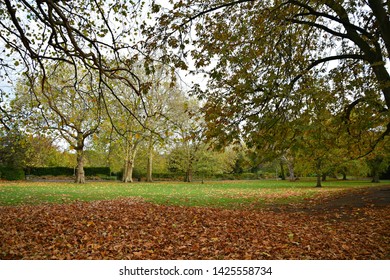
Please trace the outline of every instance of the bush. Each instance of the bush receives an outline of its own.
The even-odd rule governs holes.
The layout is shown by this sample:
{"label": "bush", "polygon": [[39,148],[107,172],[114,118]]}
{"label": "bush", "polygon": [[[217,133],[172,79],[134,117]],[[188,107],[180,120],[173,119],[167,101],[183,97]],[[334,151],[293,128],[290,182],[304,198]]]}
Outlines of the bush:
{"label": "bush", "polygon": [[13,180],[24,180],[25,178],[25,174],[24,170],[20,168],[6,167],[0,167],[0,178],[3,179],[12,181]]}

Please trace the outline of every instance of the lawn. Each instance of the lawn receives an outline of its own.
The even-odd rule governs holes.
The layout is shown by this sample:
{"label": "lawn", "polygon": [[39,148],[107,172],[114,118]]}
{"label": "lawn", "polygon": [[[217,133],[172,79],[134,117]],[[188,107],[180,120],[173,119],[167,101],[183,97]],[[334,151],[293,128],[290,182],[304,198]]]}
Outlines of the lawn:
{"label": "lawn", "polygon": [[[207,206],[230,208],[244,208],[249,205],[258,207],[271,204],[286,204],[298,202],[319,196],[325,196],[353,189],[372,186],[380,186],[366,181],[329,181],[323,183],[323,188],[314,188],[314,182],[309,180],[296,182],[269,180],[259,180],[255,181],[223,181],[207,182],[203,184],[198,182],[192,183],[173,182],[139,183],[126,184],[118,182],[90,182],[82,185],[68,182],[0,182],[0,206],[25,205],[35,205],[43,203],[69,203],[73,201],[86,201],[109,200],[130,197],[136,197],[146,201],[162,205]],[[390,184],[390,182],[383,181],[382,185]]]}

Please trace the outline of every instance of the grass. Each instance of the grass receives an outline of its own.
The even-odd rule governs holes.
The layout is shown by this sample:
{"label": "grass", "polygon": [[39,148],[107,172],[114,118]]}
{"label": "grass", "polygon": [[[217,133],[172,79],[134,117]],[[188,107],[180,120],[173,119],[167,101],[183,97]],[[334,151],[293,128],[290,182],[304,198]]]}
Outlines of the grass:
{"label": "grass", "polygon": [[[367,181],[331,181],[323,183],[323,188],[314,188],[314,181],[300,181],[294,182],[270,180],[260,181],[228,181],[210,182],[204,184],[198,183],[165,182],[161,183],[140,183],[126,184],[118,182],[91,182],[81,185],[63,182],[0,182],[0,206],[10,206],[26,204],[57,203],[69,203],[73,201],[84,201],[109,200],[127,197],[137,197],[149,202],[160,204],[192,206],[208,206],[230,208],[244,207],[250,205],[256,205],[260,207],[267,204],[282,204],[299,202],[325,193],[330,193],[363,187],[378,186]],[[385,181],[381,184],[390,184]]]}

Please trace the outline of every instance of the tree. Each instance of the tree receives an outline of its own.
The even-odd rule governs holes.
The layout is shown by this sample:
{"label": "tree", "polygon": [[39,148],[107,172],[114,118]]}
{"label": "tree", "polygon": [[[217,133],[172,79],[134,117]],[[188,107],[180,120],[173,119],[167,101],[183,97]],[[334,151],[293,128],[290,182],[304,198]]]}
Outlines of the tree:
{"label": "tree", "polygon": [[[120,84],[113,86],[116,90],[117,94],[125,104],[126,108],[130,108],[131,114],[119,103],[113,99],[106,101],[106,109],[110,118],[110,130],[113,130],[116,134],[109,138],[114,142],[110,144],[111,148],[117,147],[118,157],[123,159],[123,172],[122,181],[126,183],[129,182],[133,182],[133,170],[135,163],[135,159],[139,146],[143,140],[144,127],[137,120],[144,112],[142,105],[141,99],[136,96],[132,91]],[[133,117],[134,114],[137,117]]]}
{"label": "tree", "polygon": [[178,104],[174,101],[182,98],[183,93],[177,81],[175,76],[172,72],[173,69],[160,63],[153,66],[153,69],[149,75],[145,73],[138,76],[142,79],[148,80],[150,86],[148,91],[144,98],[144,106],[146,115],[144,123],[145,127],[147,128],[145,132],[145,139],[147,143],[147,160],[146,181],[151,182],[153,181],[152,175],[153,169],[153,156],[156,145],[163,146],[167,144],[170,140],[169,138],[173,136],[173,130],[171,126],[177,116],[177,110],[173,107]]}
{"label": "tree", "polygon": [[388,142],[386,146],[381,146],[381,149],[371,154],[366,158],[366,162],[368,166],[370,169],[370,174],[372,177],[372,182],[375,183],[379,183],[380,179],[380,175],[384,172],[389,168],[390,157],[390,153],[389,144]]}
{"label": "tree", "polygon": [[202,150],[205,148],[202,119],[197,101],[192,99],[187,99],[183,96],[172,101],[174,105],[176,117],[171,122],[175,133],[173,140],[176,145],[170,155],[170,169],[178,170],[185,173],[184,182],[192,182],[195,169],[195,165],[198,160]]}
{"label": "tree", "polygon": [[[26,164],[30,167],[35,167],[58,166],[66,166],[64,158],[66,156],[60,151],[60,147],[56,144],[56,140],[47,136],[40,134],[32,135],[34,134],[30,134],[25,137],[29,147],[27,155]],[[74,164],[70,165],[74,167]]]}
{"label": "tree", "polygon": [[96,87],[95,73],[87,71],[83,69],[72,69],[68,64],[62,63],[52,65],[50,74],[46,79],[44,89],[38,86],[32,76],[28,76],[28,79],[20,81],[18,91],[15,99],[13,103],[14,107],[24,108],[24,112],[29,112],[29,117],[26,121],[25,127],[30,126],[48,131],[58,135],[69,144],[70,148],[74,150],[77,156],[76,174],[75,183],[85,183],[84,164],[84,152],[87,139],[96,132],[100,124],[102,116],[101,103],[102,103],[100,91]]}
{"label": "tree", "polygon": [[[301,101],[306,77],[321,78],[328,81],[334,95],[333,99],[328,100],[330,106],[334,106],[340,114],[344,112],[345,121],[342,126],[347,130],[350,125],[360,131],[367,132],[366,127],[359,127],[359,122],[351,118],[351,114],[358,114],[365,120],[369,120],[373,113],[380,122],[371,123],[371,129],[380,129],[376,140],[362,150],[361,155],[371,152],[390,132],[389,112],[390,106],[390,76],[387,68],[390,46],[390,36],[389,7],[386,2],[377,0],[363,1],[299,1],[294,0],[276,1],[258,1],[252,0],[230,1],[207,1],[189,0],[175,3],[168,12],[153,2],[154,11],[159,15],[159,26],[145,31],[156,44],[166,49],[164,58],[178,65],[190,54],[195,61],[195,66],[210,79],[206,88],[196,84],[194,91],[206,102],[204,107],[208,130],[209,138],[218,138],[223,143],[230,142],[242,135],[247,135],[250,141],[256,142],[258,127],[274,128],[276,122],[287,121],[289,116],[300,113],[304,105]],[[345,81],[352,79],[348,84],[358,89],[358,93],[350,90],[337,91],[338,87],[335,72]],[[366,90],[366,81],[373,85],[374,93]],[[190,44],[195,44],[194,48],[186,48]]]}
{"label": "tree", "polygon": [[25,136],[19,130],[13,130],[6,133],[1,133],[0,142],[0,166],[12,168],[16,168],[20,169],[25,167],[26,163],[27,155],[29,147],[28,148],[28,143]]}

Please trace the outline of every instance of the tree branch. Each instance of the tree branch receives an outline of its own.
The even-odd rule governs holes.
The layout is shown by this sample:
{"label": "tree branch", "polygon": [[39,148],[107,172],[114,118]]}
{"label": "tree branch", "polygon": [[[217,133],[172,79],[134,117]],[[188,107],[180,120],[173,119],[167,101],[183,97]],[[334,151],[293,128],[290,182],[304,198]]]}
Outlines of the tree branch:
{"label": "tree branch", "polygon": [[221,9],[239,4],[250,2],[255,2],[255,0],[239,0],[237,1],[225,3],[219,5],[208,9],[200,12],[191,17],[184,23],[180,26],[183,26],[195,19],[201,16],[214,11]]}
{"label": "tree branch", "polygon": [[[381,0],[368,0],[370,6],[379,24],[379,28],[383,39],[387,49],[388,54],[390,54],[390,23],[388,13],[390,12],[388,9],[387,13]],[[387,5],[390,5],[388,1]]]}
{"label": "tree branch", "polygon": [[366,60],[365,56],[364,55],[356,54],[342,54],[344,55],[339,55],[331,56],[319,59],[314,61],[305,69],[304,70],[302,74],[300,74],[293,79],[290,84],[293,85],[301,78],[303,77],[305,73],[306,73],[315,67],[323,63],[324,63],[336,60],[352,59],[359,60]]}
{"label": "tree branch", "polygon": [[301,7],[305,9],[310,13],[306,14],[298,14],[295,16],[315,15],[313,16],[319,17],[323,17],[332,20],[341,24],[345,26],[349,26],[349,27],[358,31],[363,34],[369,38],[372,38],[372,35],[364,29],[351,23],[351,22],[343,20],[339,18],[326,13],[316,11],[315,9],[311,7],[307,4],[305,4],[299,1],[293,0],[288,1],[288,2],[294,5]]}

